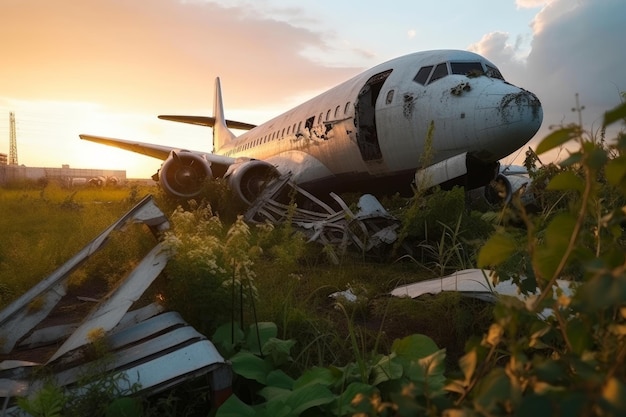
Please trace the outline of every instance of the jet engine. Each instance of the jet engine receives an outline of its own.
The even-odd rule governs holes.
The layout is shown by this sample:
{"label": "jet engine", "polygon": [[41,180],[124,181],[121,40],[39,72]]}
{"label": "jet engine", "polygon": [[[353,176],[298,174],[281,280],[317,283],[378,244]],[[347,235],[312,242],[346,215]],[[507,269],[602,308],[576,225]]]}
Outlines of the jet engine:
{"label": "jet engine", "polygon": [[158,174],[158,180],[164,191],[171,195],[181,198],[193,198],[198,196],[206,179],[212,178],[211,164],[202,156],[186,151],[172,151],[169,157],[162,165]]}
{"label": "jet engine", "polygon": [[230,166],[228,171],[225,176],[228,180],[229,185],[231,189],[240,200],[247,205],[251,205],[261,193],[266,185],[273,179],[279,177],[279,172],[274,166],[267,162],[259,160],[252,160],[239,163]]}
{"label": "jet engine", "polygon": [[488,185],[474,189],[469,191],[470,200],[474,202],[485,201],[492,207],[499,207],[509,203],[515,193],[519,193],[522,205],[528,207],[535,203],[535,198],[528,189],[530,185],[531,181],[524,167],[505,167]]}

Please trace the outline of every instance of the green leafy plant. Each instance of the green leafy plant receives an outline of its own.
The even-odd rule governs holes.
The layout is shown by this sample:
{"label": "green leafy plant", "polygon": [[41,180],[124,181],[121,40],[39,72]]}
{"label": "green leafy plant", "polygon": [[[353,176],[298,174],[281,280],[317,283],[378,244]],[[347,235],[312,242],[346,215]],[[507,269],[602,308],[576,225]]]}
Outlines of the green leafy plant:
{"label": "green leafy plant", "polygon": [[[626,411],[626,274],[626,252],[624,234],[626,219],[626,136],[620,132],[613,145],[588,139],[580,126],[567,126],[552,133],[539,144],[536,151],[538,155],[575,139],[580,149],[561,162],[547,183],[546,190],[568,193],[569,197],[559,210],[550,209],[550,218],[534,219],[518,205],[526,226],[527,277],[512,271],[519,281],[529,280],[540,289],[540,293],[525,304],[515,299],[503,299],[495,309],[495,320],[486,336],[472,345],[460,362],[461,378],[455,379],[447,386],[449,390],[459,394],[455,402],[459,415],[527,415],[531,413],[549,415],[623,415]],[[483,247],[478,260],[480,267],[500,266],[520,248],[516,239],[505,230],[499,230]],[[626,104],[604,114],[604,128],[626,118]],[[569,278],[569,291],[563,284],[562,278]]]}
{"label": "green leafy plant", "polygon": [[[319,415],[338,416],[362,412],[377,412],[386,407],[424,411],[433,404],[444,401],[444,367],[445,351],[438,348],[430,338],[422,335],[414,335],[395,341],[390,355],[375,355],[365,363],[350,363],[343,367],[314,367],[304,372],[297,378],[290,377],[282,368],[291,361],[290,351],[296,341],[276,339],[277,329],[272,323],[263,323],[251,327],[247,335],[239,330],[232,332],[233,327],[226,326],[219,329],[212,339],[231,352],[236,345],[240,349],[230,357],[234,372],[246,381],[253,382],[254,389],[247,402],[236,395],[231,396],[217,411],[217,417],[234,416],[297,416],[308,413]],[[423,399],[421,404],[403,401],[404,397]],[[382,398],[394,398],[396,403],[384,402]]]}

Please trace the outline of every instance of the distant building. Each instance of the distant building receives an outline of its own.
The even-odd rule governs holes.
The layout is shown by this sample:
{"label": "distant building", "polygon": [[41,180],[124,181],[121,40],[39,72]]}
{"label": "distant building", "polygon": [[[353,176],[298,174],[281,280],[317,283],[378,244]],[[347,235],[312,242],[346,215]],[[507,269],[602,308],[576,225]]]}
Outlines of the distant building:
{"label": "distant building", "polygon": [[0,165],[7,165],[8,161],[8,157],[7,154],[1,153],[0,154]]}
{"label": "distant building", "polygon": [[[92,169],[71,168],[66,163],[60,168],[52,168],[17,166],[13,166],[7,165],[7,154],[0,154],[0,186],[14,181],[29,180],[57,180],[68,186],[86,183],[92,178],[101,177],[106,178],[115,178],[118,184],[126,184],[126,170],[120,170]],[[1,163],[2,159],[2,155],[4,155],[4,164]]]}

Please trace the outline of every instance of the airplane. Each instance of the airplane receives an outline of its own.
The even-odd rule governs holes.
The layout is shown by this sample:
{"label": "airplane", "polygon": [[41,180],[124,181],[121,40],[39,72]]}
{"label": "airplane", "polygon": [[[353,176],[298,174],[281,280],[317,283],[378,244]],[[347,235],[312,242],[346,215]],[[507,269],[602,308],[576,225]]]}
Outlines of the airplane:
{"label": "airplane", "polygon": [[[220,79],[216,77],[213,117],[161,115],[160,119],[213,127],[213,151],[197,151],[127,140],[80,134],[81,139],[129,150],[165,161],[153,177],[167,194],[183,199],[192,199],[199,195],[207,179],[225,177],[231,189],[245,204],[251,204],[271,178],[288,173],[297,185],[313,194],[354,191],[378,195],[398,192],[409,195],[419,180],[428,177],[433,185],[461,184],[468,189],[484,186],[497,178],[506,184],[507,178],[499,173],[499,161],[517,150],[529,141],[539,129],[543,118],[541,103],[535,94],[507,82],[494,64],[478,54],[460,50],[435,50],[414,53],[396,58],[372,68],[258,126],[225,119]],[[246,130],[238,137],[229,129]]]}

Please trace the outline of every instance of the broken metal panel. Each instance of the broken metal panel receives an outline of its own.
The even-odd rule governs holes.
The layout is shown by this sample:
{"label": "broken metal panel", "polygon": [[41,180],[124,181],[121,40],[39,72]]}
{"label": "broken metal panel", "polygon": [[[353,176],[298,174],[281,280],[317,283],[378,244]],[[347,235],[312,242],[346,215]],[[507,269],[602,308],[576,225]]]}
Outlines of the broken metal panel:
{"label": "broken metal panel", "polygon": [[[87,373],[94,372],[94,366],[102,367],[103,377],[111,374],[120,391],[139,383],[140,389],[135,394],[151,395],[198,376],[208,374],[212,390],[213,401],[223,401],[230,393],[232,381],[232,369],[209,340],[190,326],[175,312],[160,314],[164,308],[156,302],[129,312],[129,308],[137,301],[165,267],[170,255],[159,242],[116,288],[102,300],[81,298],[81,301],[94,301],[97,305],[82,322],[51,326],[33,331],[27,339],[22,338],[47,316],[65,293],[64,286],[70,272],[104,244],[109,233],[131,220],[145,222],[157,236],[170,224],[149,197],[125,215],[55,273],[36,286],[37,291],[32,290],[1,313],[0,330],[4,331],[20,324],[19,320],[24,319],[27,323],[23,332],[11,339],[10,348],[21,339],[20,351],[15,353],[41,357],[51,372],[51,377],[63,388],[81,394],[75,384]],[[35,370],[42,364],[24,361],[7,360],[0,362],[0,416],[6,411],[14,415],[27,415],[18,409],[14,400],[15,396],[35,395],[43,387],[44,381],[36,378]],[[89,341],[89,333],[96,329],[96,337],[104,334],[112,356],[101,363],[89,362],[89,350],[83,348]],[[28,310],[28,304],[37,297],[43,297],[51,304],[36,315]],[[51,345],[64,338],[71,333],[59,349],[50,357],[51,352],[32,348],[41,345]]]}
{"label": "broken metal panel", "polygon": [[[134,394],[143,395],[152,395],[172,387],[183,381],[207,374],[211,374],[212,390],[223,390],[231,386],[232,374],[229,365],[209,340],[182,320],[179,314],[171,312],[155,316],[145,322],[134,325],[107,338],[111,348],[111,355],[97,366],[104,375],[109,375],[120,391],[127,390],[134,386],[138,388]],[[31,378],[32,373],[30,369],[34,364],[14,361],[9,365],[5,360],[0,368],[0,402],[2,396],[6,401],[9,397],[35,395],[43,385],[45,381]],[[86,373],[93,372],[94,362],[86,363],[75,357],[73,364],[79,364],[57,372],[52,377],[55,383],[78,394],[89,387],[78,387],[74,386]],[[13,406],[9,411],[18,412],[17,407]],[[64,365],[58,362],[54,368]]]}
{"label": "broken metal panel", "polygon": [[[447,276],[418,282],[398,287],[391,291],[391,296],[417,298],[425,294],[438,294],[445,291],[451,291],[458,292],[463,295],[495,303],[501,295],[516,297],[530,306],[535,298],[540,294],[540,289],[536,288],[534,292],[527,294],[521,293],[518,286],[510,280],[495,282],[497,277],[494,271],[478,269],[468,269],[459,271]],[[572,282],[565,280],[557,280],[556,284],[561,291],[568,296],[572,296]],[[551,309],[544,309],[539,315],[546,318],[552,314]]]}
{"label": "broken metal panel", "polygon": [[169,256],[159,242],[122,283],[111,293],[109,297],[90,313],[77,329],[48,361],[49,363],[72,350],[89,343],[88,333],[94,329],[101,329],[106,332],[112,330],[120,321],[134,302],[138,300],[145,291],[166,266]]}
{"label": "broken metal panel", "polygon": [[[133,208],[93,240],[68,261],[46,278],[41,281],[0,312],[0,332],[3,336],[0,340],[0,353],[9,353],[20,338],[29,332],[49,314],[65,293],[65,282],[69,275],[73,271],[94,253],[103,247],[112,232],[121,228],[129,221],[143,222],[147,224],[155,234],[169,226],[164,215],[153,202],[152,196],[148,196],[143,199]],[[29,309],[29,304],[39,297],[43,300],[42,306],[34,310]]]}
{"label": "broken metal panel", "polygon": [[390,294],[394,296],[416,298],[425,294],[436,294],[446,291],[456,291],[464,293],[482,293],[491,294],[495,291],[504,294],[511,294],[514,290],[517,291],[517,286],[510,284],[510,282],[500,282],[495,289],[491,272],[480,269],[469,269],[465,270],[457,271],[450,275],[438,278],[418,282],[395,288]]}
{"label": "broken metal panel", "polygon": [[147,335],[159,334],[169,329],[170,331],[177,327],[189,326],[177,312],[166,312],[157,316],[115,333],[107,338],[107,344],[112,349],[117,349],[123,346],[133,344],[147,337]]}
{"label": "broken metal panel", "polygon": [[76,323],[71,323],[69,324],[63,324],[34,330],[29,336],[21,341],[18,346],[20,348],[32,349],[41,346],[49,345],[59,340],[64,339],[73,333],[79,325]]}
{"label": "broken metal panel", "polygon": [[[227,364],[211,342],[193,328],[185,323],[177,313],[165,314],[151,318],[152,323],[146,326],[142,323],[128,329],[120,334],[112,335],[109,339],[112,355],[104,363],[105,367],[104,372],[124,373],[125,377],[119,383],[139,383],[141,387],[139,393],[150,395],[168,388],[180,382],[212,371]],[[61,386],[70,386],[78,381],[90,365],[81,364],[55,374],[55,380]]]}
{"label": "broken metal panel", "polygon": [[[310,242],[315,241],[323,245],[329,245],[337,247],[342,254],[350,244],[356,246],[359,250],[367,252],[383,244],[393,243],[397,238],[396,230],[401,223],[386,211],[374,196],[368,195],[362,196],[359,202],[359,211],[355,214],[337,194],[329,193],[339,206],[340,210],[335,210],[327,204],[290,181],[290,175],[284,175],[269,184],[250,207],[244,217],[246,221],[260,223],[267,222],[278,224],[287,221],[304,233]],[[339,260],[335,255],[334,262],[338,264]],[[285,196],[289,196],[291,201],[285,201]],[[312,207],[305,210],[300,206]],[[327,252],[332,256],[333,252]]]}
{"label": "broken metal panel", "polygon": [[126,313],[115,328],[114,328],[113,332],[117,332],[134,325],[149,319],[163,312],[164,308],[162,304],[155,302],[143,307]]}

